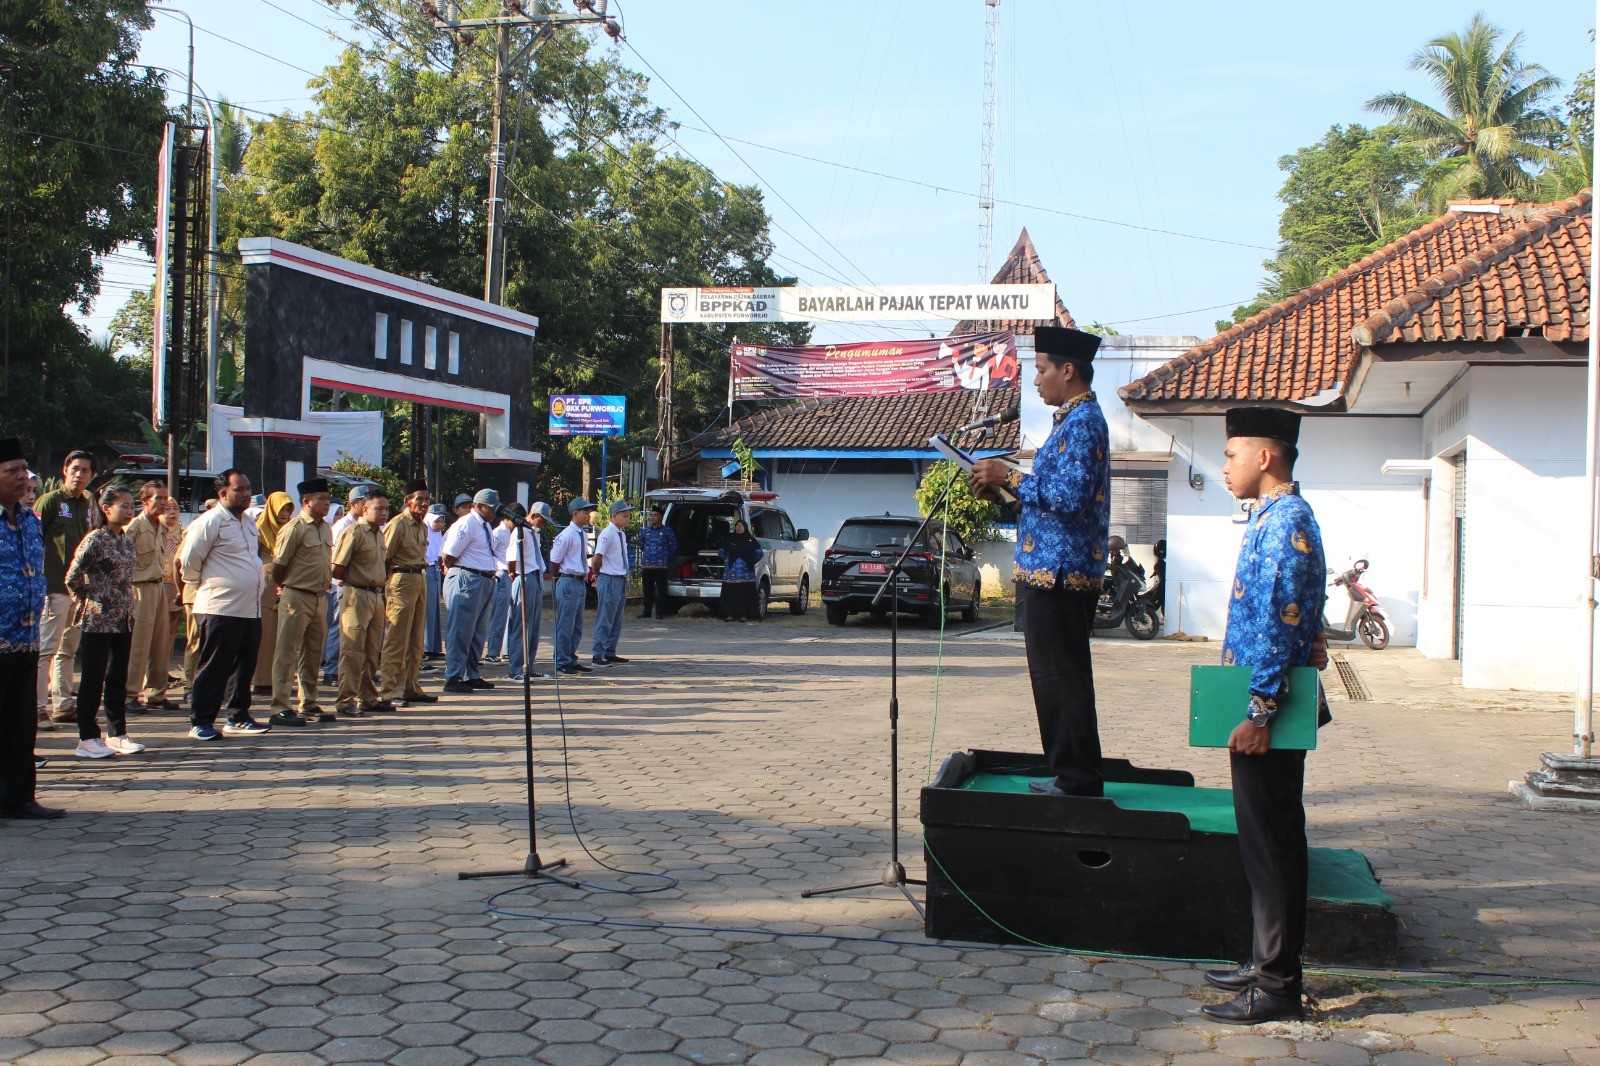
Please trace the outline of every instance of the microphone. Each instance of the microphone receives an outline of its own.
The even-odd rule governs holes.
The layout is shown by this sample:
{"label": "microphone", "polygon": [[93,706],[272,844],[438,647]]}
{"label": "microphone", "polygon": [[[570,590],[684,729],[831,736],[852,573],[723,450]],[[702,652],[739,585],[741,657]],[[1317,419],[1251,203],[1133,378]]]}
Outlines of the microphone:
{"label": "microphone", "polygon": [[1013,406],[1005,411],[976,420],[961,427],[957,432],[965,432],[990,429],[1016,421],[1020,414],[1020,407]]}
{"label": "microphone", "polygon": [[502,503],[494,510],[494,516],[499,520],[510,520],[516,528],[532,530],[531,524],[524,519],[518,517],[508,504]]}

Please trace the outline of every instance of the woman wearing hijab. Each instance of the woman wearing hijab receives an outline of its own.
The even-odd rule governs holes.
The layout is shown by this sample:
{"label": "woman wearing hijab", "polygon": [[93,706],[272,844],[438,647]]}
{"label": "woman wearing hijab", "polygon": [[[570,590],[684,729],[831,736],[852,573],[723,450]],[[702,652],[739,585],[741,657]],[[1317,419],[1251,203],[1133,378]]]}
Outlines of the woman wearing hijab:
{"label": "woman wearing hijab", "polygon": [[721,599],[724,620],[737,619],[742,622],[759,616],[758,589],[756,581],[756,565],[764,553],[756,539],[750,535],[743,519],[737,519],[733,531],[724,538],[719,549],[724,565]]}
{"label": "woman wearing hijab", "polygon": [[[79,543],[64,580],[73,602],[75,619],[81,626],[82,669],[78,688],[77,717],[80,738],[75,753],[78,757],[98,759],[118,754],[131,755],[144,750],[144,746],[128,737],[126,727],[126,690],[134,617],[133,576],[137,557],[132,539],[123,532],[136,513],[132,493],[123,486],[111,486],[100,492],[99,507],[105,520]],[[101,732],[97,716],[103,702],[109,736]]]}
{"label": "woman wearing hijab", "polygon": [[278,624],[278,589],[270,577],[277,538],[282,527],[294,514],[294,502],[286,492],[278,491],[270,494],[262,511],[255,520],[259,540],[258,550],[265,577],[260,598],[261,637],[253,680],[254,693],[260,695],[270,694]]}

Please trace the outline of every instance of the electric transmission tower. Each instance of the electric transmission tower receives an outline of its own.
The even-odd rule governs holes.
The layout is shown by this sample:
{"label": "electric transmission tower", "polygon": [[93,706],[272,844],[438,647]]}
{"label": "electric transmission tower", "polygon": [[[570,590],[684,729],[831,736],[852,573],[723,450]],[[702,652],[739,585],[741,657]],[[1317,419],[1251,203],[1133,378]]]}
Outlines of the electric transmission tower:
{"label": "electric transmission tower", "polygon": [[994,175],[998,130],[998,89],[1000,0],[984,0],[986,9],[983,116],[980,168],[979,229],[979,282],[987,282],[991,279],[994,218]]}

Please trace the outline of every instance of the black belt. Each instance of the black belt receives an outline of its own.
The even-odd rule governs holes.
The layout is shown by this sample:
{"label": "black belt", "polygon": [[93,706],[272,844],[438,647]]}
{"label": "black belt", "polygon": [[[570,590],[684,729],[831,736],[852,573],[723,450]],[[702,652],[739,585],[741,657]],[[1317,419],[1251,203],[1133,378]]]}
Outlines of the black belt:
{"label": "black belt", "polygon": [[457,568],[479,576],[492,579],[496,577],[496,572],[492,571],[486,571],[458,565]]}
{"label": "black belt", "polygon": [[381,594],[384,590],[383,586],[372,586],[356,585],[346,582],[344,587]]}
{"label": "black belt", "polygon": [[165,583],[165,578],[156,578],[154,579],[150,579],[135,581],[134,584],[140,585]]}
{"label": "black belt", "polygon": [[407,567],[397,566],[391,568],[391,573],[408,574],[419,574],[423,572],[426,567]]}
{"label": "black belt", "polygon": [[326,595],[327,590],[318,591],[292,586],[284,586],[288,589],[301,592],[310,595],[321,596]]}
{"label": "black belt", "polygon": [[560,577],[581,580],[586,580],[587,576],[587,572],[581,573],[560,572]]}

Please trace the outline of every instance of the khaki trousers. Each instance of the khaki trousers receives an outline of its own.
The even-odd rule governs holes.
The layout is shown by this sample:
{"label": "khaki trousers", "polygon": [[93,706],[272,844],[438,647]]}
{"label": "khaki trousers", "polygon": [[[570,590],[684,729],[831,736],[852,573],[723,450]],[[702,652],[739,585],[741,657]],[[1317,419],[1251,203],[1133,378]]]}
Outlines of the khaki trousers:
{"label": "khaki trousers", "polygon": [[319,708],[316,699],[319,666],[327,629],[324,595],[286,587],[279,600],[277,642],[274,658],[272,708],[273,713],[290,712],[296,709],[296,698],[291,685],[298,679],[298,710],[303,713]]}
{"label": "khaki trousers", "polygon": [[273,683],[273,676],[278,624],[278,593],[271,577],[271,561],[263,565],[264,582],[260,601],[261,638],[253,681],[255,687],[270,687]]}
{"label": "khaki trousers", "polygon": [[426,603],[427,581],[423,574],[395,573],[388,578],[386,607],[387,627],[383,644],[381,698],[393,702],[422,694],[420,683],[420,668],[426,628]]}
{"label": "khaki trousers", "polygon": [[79,642],[80,628],[72,620],[73,610],[72,601],[67,594],[49,593],[46,598],[41,621],[41,643],[37,681],[37,706],[41,712],[48,711],[59,721],[76,721],[73,700],[73,666]]}
{"label": "khaki trousers", "polygon": [[193,683],[197,665],[200,642],[199,626],[195,620],[192,602],[186,602],[183,607],[185,632],[185,649],[183,659],[183,675],[186,689],[192,697]]}
{"label": "khaki trousers", "polygon": [[370,708],[379,698],[376,682],[384,616],[384,599],[382,593],[345,585],[340,597],[339,612],[340,641],[338,663],[338,705],[342,707],[353,704],[363,708]]}
{"label": "khaki trousers", "polygon": [[131,642],[127,688],[129,695],[139,695],[147,701],[166,699],[171,658],[171,635],[168,628],[169,604],[167,583],[159,580],[147,583],[135,583],[132,588],[134,598],[135,614]]}

